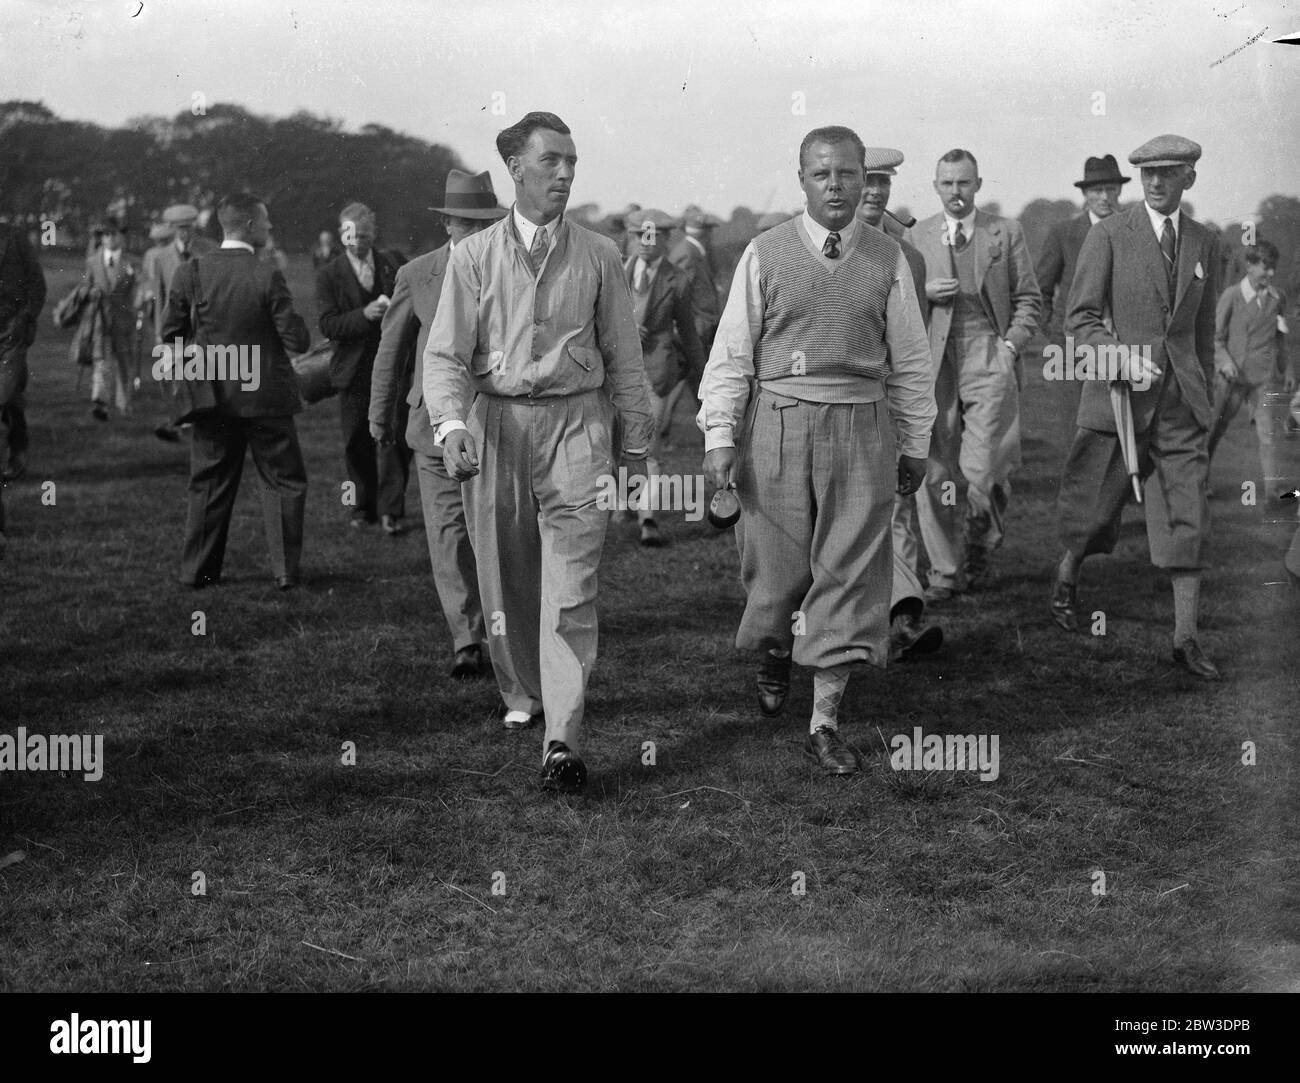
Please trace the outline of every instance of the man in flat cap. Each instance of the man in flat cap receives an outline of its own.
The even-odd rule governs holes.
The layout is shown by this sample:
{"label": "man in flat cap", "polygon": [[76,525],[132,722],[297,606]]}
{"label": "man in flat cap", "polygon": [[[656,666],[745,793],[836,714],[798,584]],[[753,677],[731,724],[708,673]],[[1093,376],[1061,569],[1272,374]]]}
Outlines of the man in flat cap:
{"label": "man in flat cap", "polygon": [[[1040,296],[1020,223],[975,209],[974,199],[982,184],[976,160],[968,150],[956,148],[938,159],[934,186],[944,210],[913,228],[910,239],[925,256],[930,314],[929,337],[936,376],[935,393],[938,411],[925,484],[916,496],[920,531],[930,562],[927,601],[938,602],[983,585],[989,573],[991,556],[1004,540],[1012,473],[1020,465],[1019,354],[1036,330]],[[962,513],[960,495],[965,482],[966,510]]]}
{"label": "man in flat cap", "polygon": [[859,223],[865,147],[852,129],[836,126],[811,130],[801,143],[799,179],[807,200],[805,213],[754,238],[742,254],[701,386],[700,428],[705,432],[704,474],[717,490],[733,482],[743,512],[736,530],[747,601],[735,645],[760,653],[757,681],[760,711],[769,716],[781,713],[788,693],[792,662],[813,669],[813,708],[804,753],[826,773],[840,776],[861,768],[855,751],[838,737],[838,708],[851,672],[865,665],[886,666],[890,654],[891,520],[895,492],[911,493],[921,483],[935,413],[929,352],[910,270],[896,241]]}
{"label": "man in flat cap", "polygon": [[[936,625],[922,625],[925,605],[924,591],[919,574],[919,546],[915,516],[915,495],[896,494],[892,523],[893,555],[893,583],[890,616],[891,660],[901,660],[937,650],[942,643],[943,631]],[[924,323],[928,326],[929,304],[925,297],[926,268],[924,256],[906,239],[907,227],[887,212],[894,177],[904,160],[902,152],[892,148],[867,147],[865,152],[863,197],[858,216],[865,225],[883,232],[899,243],[911,273]]]}
{"label": "man in flat cap", "polygon": [[[24,473],[27,442],[24,391],[28,378],[27,351],[35,339],[39,315],[46,298],[46,283],[42,269],[23,229],[17,225],[0,223],[0,466],[4,467],[1,482],[18,478]],[[3,502],[0,498],[0,558],[5,550]]]}
{"label": "man in flat cap", "polygon": [[[1114,155],[1086,158],[1083,178],[1074,184],[1083,193],[1084,213],[1053,224],[1035,264],[1035,275],[1043,298],[1041,322],[1050,343],[1064,349],[1064,319],[1079,253],[1091,227],[1119,210],[1121,188],[1132,178],[1122,175]],[[1071,428],[1077,412],[1081,383],[1076,380],[1059,380],[1051,390],[1061,424]]]}
{"label": "man in flat cap", "polygon": [[[1210,397],[1215,357],[1215,308],[1218,295],[1216,242],[1212,234],[1181,211],[1182,194],[1194,184],[1201,146],[1180,136],[1162,134],[1129,154],[1129,163],[1140,168],[1145,201],[1098,223],[1089,231],[1078,260],[1064,328],[1079,347],[1103,348],[1126,361],[1125,368],[1151,560],[1171,577],[1174,600],[1173,659],[1200,679],[1218,680],[1221,674],[1205,655],[1197,640],[1200,580],[1209,525],[1206,491],[1208,469],[1207,438],[1213,416]],[[1083,386],[1076,430],[1060,487],[1059,510],[1064,553],[1058,566],[1050,605],[1055,622],[1070,632],[1078,628],[1077,582],[1082,561],[1093,553],[1111,553],[1118,537],[1120,514],[1131,492],[1109,381],[1099,378]]]}
{"label": "man in flat cap", "polygon": [[108,406],[111,401],[121,415],[128,412],[133,385],[135,316],[141,279],[137,262],[124,248],[124,229],[116,217],[107,217],[95,230],[101,245],[87,257],[82,280],[89,288],[91,317],[93,321],[92,344],[92,417],[104,423],[109,420]]}
{"label": "man in flat cap", "polygon": [[[672,419],[667,409],[670,394],[692,373],[702,373],[706,360],[692,309],[690,285],[686,273],[665,258],[668,242],[678,222],[662,211],[652,209],[632,212],[627,219],[627,230],[636,241],[636,251],[624,264],[647,374],[653,394],[651,399],[655,436],[647,459],[649,475],[653,480],[660,473],[661,433]],[[637,510],[642,546],[661,546],[663,538],[652,507],[644,506]]]}
{"label": "man in flat cap", "polygon": [[342,209],[339,219],[343,254],[317,270],[316,291],[320,331],[335,344],[330,363],[330,383],[338,392],[346,471],[356,500],[351,506],[350,527],[362,528],[380,521],[386,535],[401,533],[410,454],[402,438],[378,448],[370,434],[368,422],[373,365],[381,337],[381,321],[393,293],[397,271],[404,261],[399,255],[375,248],[376,216],[365,204],[352,202]]}
{"label": "man in flat cap", "polygon": [[[616,476],[619,454],[630,473],[643,474],[652,430],[650,392],[620,254],[611,240],[564,218],[578,159],[570,129],[552,112],[531,112],[497,136],[497,147],[515,184],[512,214],[457,246],[425,349],[424,400],[450,475],[465,482],[465,503],[489,634],[490,654],[506,707],[505,727],[522,729],[544,715],[542,789],[570,793],[582,790],[587,775],[579,750],[586,690],[597,647],[597,572],[610,515],[600,504],[601,479]],[[615,411],[620,417],[623,447],[613,447]]]}
{"label": "man in flat cap", "polygon": [[381,447],[391,444],[397,432],[404,430],[406,444],[413,450],[433,579],[455,651],[450,676],[461,681],[487,674],[483,649],[485,630],[474,554],[467,528],[461,482],[449,474],[424,401],[424,353],[452,254],[465,241],[510,213],[498,204],[488,172],[473,175],[453,168],[448,175],[442,204],[433,209],[450,237],[447,243],[399,268],[391,301],[382,321],[382,335],[374,365],[369,413],[370,434]]}
{"label": "man in flat cap", "polygon": [[[149,249],[142,259],[142,288],[141,303],[151,310],[153,344],[162,343],[161,333],[167,310],[170,287],[178,268],[189,261],[216,250],[215,243],[195,233],[199,210],[191,204],[175,204],[164,209],[161,225],[170,233],[166,241]],[[180,439],[177,428],[165,420],[155,431],[155,435],[169,443]]]}

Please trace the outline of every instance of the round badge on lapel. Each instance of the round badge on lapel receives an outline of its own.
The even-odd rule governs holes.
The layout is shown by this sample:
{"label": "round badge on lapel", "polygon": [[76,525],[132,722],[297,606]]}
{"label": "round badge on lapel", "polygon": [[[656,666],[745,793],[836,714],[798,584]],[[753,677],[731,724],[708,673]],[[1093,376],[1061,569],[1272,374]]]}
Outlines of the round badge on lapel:
{"label": "round badge on lapel", "polygon": [[733,526],[739,520],[741,512],[741,505],[733,490],[729,489],[721,489],[716,492],[710,503],[707,515],[710,524],[720,530],[726,529]]}

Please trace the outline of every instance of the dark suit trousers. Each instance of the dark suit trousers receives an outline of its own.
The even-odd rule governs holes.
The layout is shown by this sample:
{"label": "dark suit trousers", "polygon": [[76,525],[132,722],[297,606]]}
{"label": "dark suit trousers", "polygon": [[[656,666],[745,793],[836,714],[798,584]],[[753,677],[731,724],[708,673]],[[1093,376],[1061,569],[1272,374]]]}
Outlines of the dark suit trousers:
{"label": "dark suit trousers", "polygon": [[188,514],[181,572],[182,581],[191,585],[220,578],[232,511],[243,471],[245,448],[250,450],[261,481],[261,498],[274,577],[298,576],[302,545],[307,486],[306,472],[293,417],[250,418],[216,417],[193,422]]}
{"label": "dark suit trousers", "polygon": [[447,474],[442,453],[430,455],[415,451],[415,461],[432,572],[437,592],[455,650],[484,643],[485,634],[475,558],[468,534],[461,484]]}
{"label": "dark suit trousers", "polygon": [[[1210,525],[1206,491],[1208,473],[1207,432],[1199,424],[1182,396],[1177,380],[1170,375],[1165,381],[1157,411],[1146,431],[1136,437],[1149,548],[1153,566],[1173,571],[1190,571],[1204,568],[1203,551]],[[1112,552],[1119,537],[1122,510],[1132,493],[1117,434],[1078,428],[1068,458],[1058,500],[1062,542],[1075,557]]]}
{"label": "dark suit trousers", "polygon": [[369,381],[365,379],[339,391],[340,414],[347,474],[355,489],[355,505],[352,509],[353,516],[373,521],[380,515],[400,517],[405,514],[404,496],[409,474],[411,453],[402,436],[404,429],[397,432],[398,442],[378,447],[370,435],[368,417],[371,389]]}

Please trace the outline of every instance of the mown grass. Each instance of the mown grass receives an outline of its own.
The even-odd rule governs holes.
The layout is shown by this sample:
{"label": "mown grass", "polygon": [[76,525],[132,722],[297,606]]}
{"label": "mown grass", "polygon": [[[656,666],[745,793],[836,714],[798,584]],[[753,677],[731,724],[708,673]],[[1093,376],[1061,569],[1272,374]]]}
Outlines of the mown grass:
{"label": "mown grass", "polygon": [[[30,474],[6,490],[10,554],[0,565],[0,731],[104,733],[107,764],[102,782],[35,774],[0,775],[0,856],[21,849],[27,858],[0,871],[0,986],[8,990],[409,989],[1300,990],[1300,921],[1297,912],[1297,607],[1279,566],[1287,528],[1256,508],[1218,501],[1202,641],[1229,678],[1219,687],[1195,683],[1168,664],[1169,589],[1149,567],[1140,520],[1131,510],[1119,552],[1087,568],[1085,603],[1107,614],[1106,636],[1069,638],[1052,628],[1044,607],[1055,543],[1055,475],[1067,435],[1040,380],[1027,387],[1025,456],[996,588],[936,611],[948,637],[940,655],[854,680],[845,703],[844,731],[866,755],[867,771],[849,780],[822,779],[799,755],[811,694],[800,675],[784,720],[761,720],[753,706],[751,665],[731,646],[742,603],[732,537],[669,515],[670,548],[641,552],[628,524],[613,523],[601,581],[602,653],[590,687],[588,796],[560,801],[535,792],[540,734],[506,734],[493,716],[495,686],[448,681],[449,646],[418,531],[396,539],[350,532],[338,500],[342,466],[334,404],[310,408],[299,420],[311,480],[304,589],[284,596],[272,589],[255,497],[241,494],[222,588],[195,594],[173,585],[183,519],[187,451],[152,439],[152,412],[104,426],[91,421],[65,357],[66,336],[45,331],[35,350]],[[893,773],[885,742],[919,724],[926,732],[999,734],[1001,777]],[[1240,422],[1215,465],[1215,486],[1227,493],[1254,470],[1253,436]],[[694,472],[698,446],[683,415],[671,468]],[[310,280],[296,264],[291,285],[310,319]],[[43,480],[57,482],[57,505],[40,505]],[[356,742],[357,766],[340,763],[342,742]],[[206,613],[207,636],[190,634],[195,609]],[[1244,740],[1256,742],[1258,765],[1241,764]],[[50,266],[54,297],[71,272]],[[205,873],[207,895],[191,894],[193,872]],[[1093,894],[1094,871],[1105,872],[1107,895]],[[642,763],[643,742],[655,742],[655,765]]]}

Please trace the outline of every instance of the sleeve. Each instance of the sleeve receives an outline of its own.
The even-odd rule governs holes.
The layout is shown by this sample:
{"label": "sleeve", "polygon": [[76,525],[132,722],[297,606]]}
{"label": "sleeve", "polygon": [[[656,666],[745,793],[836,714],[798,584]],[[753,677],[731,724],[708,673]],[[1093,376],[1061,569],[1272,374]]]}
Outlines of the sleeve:
{"label": "sleeve", "polygon": [[1219,243],[1215,236],[1209,235],[1204,243],[1202,260],[1207,276],[1196,318],[1196,352],[1204,373],[1207,387],[1212,387],[1215,360],[1216,308],[1220,294]]}
{"label": "sleeve", "polygon": [[735,447],[735,430],[742,418],[750,393],[750,381],[754,374],[754,344],[761,332],[764,309],[760,287],[758,258],[751,241],[743,252],[736,268],[730,291],[698,392],[701,404],[696,423],[704,434],[706,453],[718,447]]}
{"label": "sleeve", "polygon": [[934,375],[928,338],[909,265],[900,251],[886,310],[886,343],[889,352],[890,370],[884,381],[891,414],[899,434],[899,453],[922,460],[928,456],[931,434],[937,415],[934,387]]}
{"label": "sleeve", "polygon": [[605,364],[605,387],[622,420],[623,446],[619,452],[638,455],[649,446],[653,437],[650,384],[647,376],[630,295],[616,249],[609,241],[597,247],[598,292],[595,316],[597,334]]}
{"label": "sleeve", "polygon": [[304,353],[310,348],[311,335],[304,318],[295,311],[292,297],[283,274],[278,268],[271,267],[269,275],[268,304],[275,327],[287,353]]}
{"label": "sleeve", "polygon": [[1105,321],[1109,306],[1109,286],[1114,257],[1109,230],[1099,226],[1090,230],[1080,252],[1073,280],[1065,321],[1065,331],[1074,337],[1077,344],[1095,346],[1116,346],[1119,342],[1107,327]]}
{"label": "sleeve", "polygon": [[1055,293],[1060,282],[1064,268],[1064,257],[1059,223],[1050,230],[1043,250],[1035,263],[1035,277],[1041,293],[1042,311],[1045,323],[1051,318]]}
{"label": "sleeve", "polygon": [[191,325],[191,313],[194,302],[195,284],[195,262],[191,261],[179,268],[173,279],[167,301],[167,305],[160,335],[162,343],[169,344],[178,338],[187,342],[191,340],[195,329]]}
{"label": "sleeve", "polygon": [[316,296],[320,331],[326,337],[334,341],[343,341],[363,337],[368,334],[371,322],[364,314],[364,307],[344,310],[336,288],[333,263],[324,265],[318,272],[316,279]]}
{"label": "sleeve", "polygon": [[37,319],[45,303],[47,295],[47,284],[40,262],[25,236],[22,236],[20,230],[18,250],[26,272],[26,294],[25,307],[33,322]]}
{"label": "sleeve", "polygon": [[402,390],[398,385],[400,376],[407,371],[407,362],[413,353],[418,336],[419,322],[414,311],[409,275],[399,272],[396,278],[393,295],[381,323],[381,337],[373,367],[369,419],[373,424],[386,424],[391,420],[394,402]]}
{"label": "sleeve", "polygon": [[1010,268],[1012,272],[1011,293],[1013,312],[1006,336],[1019,352],[1033,336],[1038,324],[1041,296],[1022,229],[1017,222],[1009,220],[1009,235],[1011,251]]}
{"label": "sleeve", "polygon": [[1224,365],[1235,362],[1230,350],[1230,335],[1231,319],[1234,307],[1233,294],[1239,294],[1237,287],[1231,286],[1224,290],[1217,303],[1215,335],[1214,339],[1216,365]]}
{"label": "sleeve", "polygon": [[675,291],[673,302],[674,323],[687,365],[687,381],[693,393],[697,393],[700,381],[706,362],[703,347],[694,318],[689,290],[689,284],[683,279],[681,287]]}
{"label": "sleeve", "polygon": [[[481,278],[472,250],[468,244],[458,244],[451,254],[437,310],[431,326],[423,357],[423,396],[432,426],[437,430],[445,422],[464,422],[472,390],[469,369],[477,339]],[[439,439],[454,426],[449,426],[439,434]]]}

